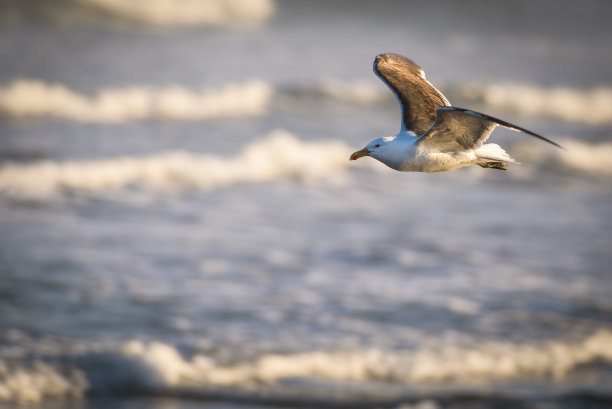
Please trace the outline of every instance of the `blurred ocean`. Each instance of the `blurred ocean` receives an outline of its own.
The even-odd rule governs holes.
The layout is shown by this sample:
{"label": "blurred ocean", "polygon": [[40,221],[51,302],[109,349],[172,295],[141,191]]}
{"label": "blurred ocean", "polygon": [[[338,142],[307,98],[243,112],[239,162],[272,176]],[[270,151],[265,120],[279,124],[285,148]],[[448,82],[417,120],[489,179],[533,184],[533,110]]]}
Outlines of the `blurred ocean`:
{"label": "blurred ocean", "polygon": [[[438,409],[513,408],[612,408],[612,25],[611,1],[440,1],[109,0],[3,1],[0,16],[0,408],[172,409],[289,407]],[[499,129],[491,137],[521,163],[504,172],[476,167],[440,174],[396,173],[367,158],[349,164],[348,155],[376,137],[397,133],[400,111],[392,94],[371,72],[375,54],[394,51],[414,59],[455,106],[477,109],[548,136],[567,147],[565,152],[522,134]]]}

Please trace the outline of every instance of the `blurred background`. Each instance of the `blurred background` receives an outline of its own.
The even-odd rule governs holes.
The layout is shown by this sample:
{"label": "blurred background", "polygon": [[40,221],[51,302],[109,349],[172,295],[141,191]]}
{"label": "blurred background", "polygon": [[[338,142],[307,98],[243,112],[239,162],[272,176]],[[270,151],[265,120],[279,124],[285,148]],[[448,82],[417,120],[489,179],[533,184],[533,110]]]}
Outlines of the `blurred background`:
{"label": "blurred background", "polygon": [[[612,4],[608,1],[469,1],[114,0],[2,0],[0,18],[0,408],[150,408],[311,407],[429,409],[462,408],[603,408],[612,406],[612,118]],[[525,135],[499,129],[491,137],[521,163],[505,172],[475,167],[442,174],[392,173],[370,158],[349,163],[348,156],[374,138],[397,133],[400,125],[399,108],[392,94],[372,73],[373,58],[380,52],[396,52],[415,60],[454,105],[483,111],[552,138],[566,147],[566,152]]]}

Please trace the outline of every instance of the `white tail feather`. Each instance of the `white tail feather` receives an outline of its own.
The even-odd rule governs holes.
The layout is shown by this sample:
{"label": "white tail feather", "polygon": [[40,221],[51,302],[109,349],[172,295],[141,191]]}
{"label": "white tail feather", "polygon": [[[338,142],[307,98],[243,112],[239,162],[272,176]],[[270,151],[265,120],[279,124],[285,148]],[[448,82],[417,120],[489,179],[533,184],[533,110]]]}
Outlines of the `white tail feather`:
{"label": "white tail feather", "polygon": [[483,145],[475,151],[477,157],[485,159],[494,161],[498,161],[508,163],[518,163],[516,160],[509,156],[509,154],[502,148],[498,145],[493,143],[489,143]]}

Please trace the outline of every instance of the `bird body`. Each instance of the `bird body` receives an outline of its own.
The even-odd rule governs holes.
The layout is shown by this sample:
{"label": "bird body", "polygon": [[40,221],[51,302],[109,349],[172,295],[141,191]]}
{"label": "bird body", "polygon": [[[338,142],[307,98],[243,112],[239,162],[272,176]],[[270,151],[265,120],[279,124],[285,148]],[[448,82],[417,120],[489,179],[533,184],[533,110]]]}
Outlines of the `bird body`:
{"label": "bird body", "polygon": [[356,152],[351,156],[351,161],[363,156],[371,156],[393,169],[406,172],[438,172],[455,170],[464,167],[479,165],[483,167],[503,166],[498,163],[516,163],[498,144],[484,144],[478,150],[448,151],[442,151],[432,150],[419,144],[419,138],[407,132],[401,132],[394,136],[379,138],[374,140],[363,149]]}
{"label": "bird body", "polygon": [[448,171],[476,165],[486,168],[506,169],[507,163],[517,163],[498,144],[484,143],[497,126],[524,132],[559,147],[560,145],[542,136],[494,117],[470,110],[450,106],[449,100],[427,80],[423,69],[407,58],[394,54],[381,54],[374,60],[374,71],[388,86],[398,99],[402,112],[402,127],[397,135],[375,139],[362,149],[353,153],[349,159],[354,160],[364,156],[370,156],[398,171],[437,172]]}

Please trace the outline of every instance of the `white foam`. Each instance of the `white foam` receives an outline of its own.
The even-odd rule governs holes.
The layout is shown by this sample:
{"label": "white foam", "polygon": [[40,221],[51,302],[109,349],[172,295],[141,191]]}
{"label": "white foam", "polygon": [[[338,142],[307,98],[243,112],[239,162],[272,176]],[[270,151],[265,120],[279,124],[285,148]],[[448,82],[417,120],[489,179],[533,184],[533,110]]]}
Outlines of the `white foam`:
{"label": "white foam", "polygon": [[169,386],[175,386],[183,379],[193,378],[196,374],[194,370],[194,366],[182,358],[182,357],[175,348],[166,344],[158,342],[154,342],[147,345],[137,340],[133,340],[125,343],[121,348],[120,355],[135,360],[145,369],[140,375],[144,378],[137,383],[149,388]]}
{"label": "white foam", "polygon": [[274,14],[275,6],[273,0],[131,0],[127,1],[121,0],[78,0],[82,3],[99,8],[106,12],[128,20],[144,24],[161,27],[219,26],[240,26],[258,24],[268,19]]}
{"label": "white foam", "polygon": [[192,90],[177,85],[161,86],[142,86],[138,85],[103,89],[93,96],[88,96],[77,92],[61,84],[50,84],[39,80],[27,79],[20,79],[0,88],[0,110],[4,115],[17,117],[40,116],[55,116],[90,122],[115,122],[154,118],[188,120],[201,120],[222,117],[236,117],[260,115],[267,111],[273,92],[273,88],[263,81],[254,80],[241,84],[229,84],[217,89],[208,89]]}
{"label": "white foam", "polygon": [[183,358],[172,346],[156,343],[146,345],[139,341],[133,341],[123,349],[122,355],[137,360],[156,381],[148,385],[158,387],[160,381],[167,386],[186,385],[243,387],[252,384],[264,384],[271,385],[284,379],[299,378],[314,378],[341,381],[379,381],[405,384],[445,382],[450,381],[462,383],[478,380],[497,380],[529,377],[556,380],[569,376],[573,370],[582,365],[594,362],[612,362],[612,333],[604,330],[578,341],[548,341],[539,343],[521,344],[506,342],[485,342],[462,346],[451,344],[431,346],[412,353],[386,352],[378,350],[356,351],[316,351],[293,354],[269,354],[252,361],[229,366],[220,366],[207,356],[197,355],[189,359]]}
{"label": "white foam", "polygon": [[[186,358],[175,347],[159,342],[128,341],[119,345],[102,347],[93,344],[90,352],[81,348],[65,356],[55,366],[41,361],[18,365],[0,361],[0,401],[40,402],[49,398],[80,397],[91,391],[95,392],[122,391],[126,393],[159,393],[188,390],[193,391],[214,391],[217,387],[227,393],[231,390],[259,390],[263,386],[267,391],[281,394],[286,391],[287,380],[299,378],[324,381],[355,382],[375,382],[379,385],[407,385],[455,382],[459,384],[468,384],[475,381],[491,381],[509,379],[541,379],[553,382],[572,376],[573,371],[590,363],[612,363],[612,332],[601,330],[583,339],[575,341],[555,340],[522,344],[502,341],[477,341],[467,344],[435,341],[427,342],[424,348],[414,351],[395,352],[378,350],[316,351],[288,354],[270,354],[229,366],[219,364],[211,357],[201,354]],[[305,383],[305,390],[294,389],[292,393],[306,393],[310,396],[316,383]],[[356,393],[349,388],[345,393]]]}
{"label": "white foam", "polygon": [[458,88],[462,96],[469,99],[476,99],[505,110],[510,110],[522,114],[536,117],[545,116],[572,122],[582,123],[590,125],[603,125],[612,123],[612,87],[601,86],[589,89],[574,89],[562,86],[547,88],[536,85],[522,84],[487,84],[473,83]]}
{"label": "white foam", "polygon": [[288,177],[315,178],[336,173],[349,165],[348,156],[352,150],[340,141],[332,140],[304,142],[286,131],[275,131],[269,135],[246,146],[243,151],[231,157],[188,153],[178,151],[140,157],[123,157],[99,160],[58,162],[52,161],[41,161],[28,164],[6,164],[0,168],[0,191],[9,195],[27,197],[43,197],[67,190],[94,192],[124,188],[132,184],[140,184],[154,189],[193,188],[214,188],[239,183],[265,182]]}
{"label": "white foam", "polygon": [[[548,117],[591,125],[604,125],[612,123],[612,110],[608,107],[612,106],[612,87],[606,86],[595,87],[590,89],[577,89],[560,86],[547,88],[533,84],[503,83],[484,84],[479,82],[458,85],[448,84],[449,93],[456,94],[458,98],[480,101],[500,109],[535,117]],[[333,78],[329,78],[322,81],[315,86],[316,91],[327,97],[343,102],[367,104],[373,104],[392,99],[392,95],[387,88],[365,79],[345,80]]]}
{"label": "white foam", "polygon": [[592,174],[612,176],[612,143],[608,142],[591,145],[580,141],[572,140],[566,140],[563,143],[567,150],[560,153],[560,157],[565,166],[583,172]]}
{"label": "white foam", "polygon": [[411,368],[400,377],[420,382],[461,381],[499,379],[522,377],[531,377],[561,379],[570,374],[572,370],[583,364],[600,361],[612,362],[612,351],[610,347],[612,340],[612,332],[600,331],[578,342],[551,341],[534,344],[516,344],[500,342],[488,342],[473,348],[451,346],[446,348],[419,351],[413,358]]}
{"label": "white foam", "polygon": [[391,93],[384,87],[367,80],[356,80],[348,81],[330,78],[321,82],[317,87],[322,94],[326,96],[342,102],[360,103],[365,104],[377,103],[391,98]]}
{"label": "white foam", "polygon": [[600,331],[578,342],[553,341],[531,344],[518,344],[503,342],[486,342],[469,346],[445,345],[419,350],[414,353],[388,353],[376,350],[353,352],[333,352],[317,351],[291,355],[266,355],[251,363],[222,368],[204,356],[194,357],[191,365],[197,378],[216,385],[240,385],[251,382],[272,383],[286,378],[303,377],[312,377],[346,381],[388,381],[408,384],[451,381],[464,382],[479,380],[508,379],[522,377],[561,379],[570,374],[572,370],[583,364],[600,361],[612,362],[612,332]]}
{"label": "white foam", "polygon": [[[169,190],[188,188],[210,189],[242,183],[259,183],[295,177],[305,180],[329,180],[331,175],[339,175],[348,168],[365,168],[385,173],[390,171],[372,159],[359,164],[350,163],[347,159],[353,149],[339,140],[323,140],[305,143],[286,131],[275,131],[270,134],[249,144],[240,152],[233,156],[221,156],[174,151],[147,156],[129,156],[95,160],[71,161],[59,162],[46,160],[29,163],[8,163],[0,166],[0,192],[8,196],[26,198],[44,198],[66,191],[75,191],[95,193],[122,189],[132,185],[139,185],[150,189]],[[510,175],[520,179],[526,175],[521,169],[546,168],[555,167],[589,175],[606,177],[612,175],[612,143],[590,144],[569,139],[556,138],[567,150],[556,149],[538,141],[519,143],[512,149],[525,166],[512,169]]]}
{"label": "white foam", "polygon": [[547,166],[554,165],[558,167],[590,175],[607,177],[612,175],[612,142],[605,142],[592,144],[569,138],[553,138],[566,148],[567,150],[551,149],[549,145],[543,144],[539,141],[535,141],[525,142],[518,145],[514,149],[519,157],[526,163],[538,164],[542,166]]}
{"label": "white foam", "polygon": [[83,396],[88,387],[88,383],[82,371],[72,369],[65,373],[41,361],[37,361],[29,365],[16,365],[0,360],[0,401],[35,402],[40,402],[49,398],[64,398],[68,397],[79,398]]}

